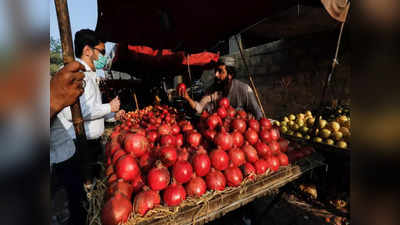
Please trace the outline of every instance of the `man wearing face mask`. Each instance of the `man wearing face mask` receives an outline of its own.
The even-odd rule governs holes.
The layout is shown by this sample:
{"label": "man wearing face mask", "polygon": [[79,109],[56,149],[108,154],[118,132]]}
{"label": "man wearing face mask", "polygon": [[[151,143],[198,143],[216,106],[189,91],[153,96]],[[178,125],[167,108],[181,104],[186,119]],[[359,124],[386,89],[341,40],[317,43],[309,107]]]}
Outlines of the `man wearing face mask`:
{"label": "man wearing face mask", "polygon": [[[88,149],[77,151],[78,156],[82,169],[82,174],[86,189],[92,185],[93,178],[99,175],[100,168],[97,162],[102,150],[100,139],[104,131],[104,119],[111,116],[119,120],[124,112],[123,110],[119,110],[120,106],[120,102],[118,96],[108,103],[103,104],[100,90],[97,81],[96,70],[103,69],[107,62],[107,58],[105,55],[105,44],[99,39],[94,31],[88,29],[84,29],[76,32],[74,41],[75,47],[75,53],[77,60],[84,66],[86,71],[84,80],[86,84],[84,90],[84,92],[80,98],[81,108],[85,131],[88,141]],[[72,138],[76,139],[75,133],[72,121],[72,115],[69,107],[67,107],[57,115]]]}
{"label": "man wearing face mask", "polygon": [[215,68],[215,79],[214,83],[208,90],[206,95],[198,102],[191,99],[186,90],[182,89],[179,95],[186,99],[190,105],[196,112],[200,114],[203,110],[212,111],[216,109],[218,101],[223,97],[227,97],[229,99],[231,106],[237,109],[243,109],[251,113],[258,119],[262,118],[262,112],[260,107],[257,103],[257,101],[252,89],[251,89],[249,85],[236,79],[234,79],[236,74],[234,65],[235,65],[234,58],[230,57],[224,57],[219,60]]}

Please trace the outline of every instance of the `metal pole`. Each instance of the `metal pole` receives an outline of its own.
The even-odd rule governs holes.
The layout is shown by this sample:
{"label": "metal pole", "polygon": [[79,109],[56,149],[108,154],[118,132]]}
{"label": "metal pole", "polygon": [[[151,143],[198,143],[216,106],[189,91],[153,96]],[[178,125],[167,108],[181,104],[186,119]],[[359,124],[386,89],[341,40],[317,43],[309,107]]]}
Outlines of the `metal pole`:
{"label": "metal pole", "polygon": [[251,86],[254,92],[258,103],[262,111],[264,117],[266,118],[266,115],[263,106],[259,97],[258,92],[255,85],[252,75],[250,73],[247,62],[244,55],[243,51],[243,47],[241,43],[238,39],[236,35],[234,35],[238,46],[239,46],[239,49],[243,62],[248,74]]}
{"label": "metal pole", "polygon": [[[74,54],[72,42],[72,38],[70,26],[69,13],[68,11],[67,0],[54,0],[56,8],[58,22],[63,53],[63,58],[64,64],[70,63],[70,62],[74,61]],[[79,97],[77,101],[71,107],[72,118],[77,141],[79,149],[85,149],[83,147],[87,146],[87,140],[84,128],[84,122],[82,116]]]}

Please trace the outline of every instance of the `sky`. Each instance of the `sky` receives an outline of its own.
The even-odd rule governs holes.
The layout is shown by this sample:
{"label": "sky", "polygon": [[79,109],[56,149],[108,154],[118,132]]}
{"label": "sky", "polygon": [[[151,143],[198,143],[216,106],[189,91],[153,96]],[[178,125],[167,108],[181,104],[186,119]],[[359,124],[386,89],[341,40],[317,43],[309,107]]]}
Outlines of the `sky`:
{"label": "sky", "polygon": [[[86,28],[90,29],[95,30],[97,21],[97,0],[67,0],[70,19],[71,29],[73,39],[76,32],[82,29]],[[49,0],[50,18],[50,36],[54,38],[58,39],[60,38],[57,17],[55,7],[54,0]],[[109,53],[114,44],[112,43],[106,43],[106,51]]]}

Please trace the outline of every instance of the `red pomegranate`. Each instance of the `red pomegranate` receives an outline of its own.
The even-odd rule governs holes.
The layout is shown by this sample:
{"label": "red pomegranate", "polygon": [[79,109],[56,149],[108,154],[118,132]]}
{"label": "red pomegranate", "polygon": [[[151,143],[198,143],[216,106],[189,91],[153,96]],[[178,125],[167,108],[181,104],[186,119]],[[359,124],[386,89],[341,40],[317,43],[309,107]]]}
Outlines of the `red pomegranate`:
{"label": "red pomegranate", "polygon": [[280,166],[278,157],[272,156],[268,158],[267,161],[268,164],[270,169],[275,172],[278,171]]}
{"label": "red pomegranate", "polygon": [[145,183],[144,182],[143,176],[141,175],[136,178],[135,179],[135,180],[131,182],[133,189],[133,193],[137,193],[137,192],[141,191]]}
{"label": "red pomegranate", "polygon": [[188,196],[195,197],[199,197],[203,195],[206,191],[207,187],[206,182],[200,177],[196,177],[196,176],[192,178],[186,186],[186,191],[188,195]]}
{"label": "red pomegranate", "polygon": [[223,171],[221,170],[225,170],[228,167],[229,163],[229,158],[228,154],[224,151],[220,149],[215,149],[217,150],[213,150],[210,154],[210,158],[212,166],[217,169]]}
{"label": "red pomegranate", "polygon": [[182,185],[180,184],[172,184],[168,186],[164,192],[163,196],[164,204],[165,202],[167,206],[176,206],[180,205],[182,201],[186,199],[186,192]]}
{"label": "red pomegranate", "polygon": [[116,175],[120,178],[124,179],[126,181],[133,181],[136,177],[140,175],[140,169],[135,159],[130,155],[125,155],[121,157],[120,157],[118,161],[116,163]]}
{"label": "red pomegranate", "polygon": [[227,117],[228,113],[227,115],[227,110],[225,108],[221,107],[220,106],[217,110],[217,113],[220,118],[223,119],[226,117]]}
{"label": "red pomegranate", "polygon": [[280,137],[279,129],[277,127],[273,127],[270,131],[271,139],[274,141],[278,141]]}
{"label": "red pomegranate", "polygon": [[255,178],[256,170],[255,168],[251,163],[247,162],[245,164],[241,166],[241,168],[245,177],[252,176],[251,178]]}
{"label": "red pomegranate", "polygon": [[179,125],[175,124],[173,126],[172,124],[171,131],[172,135],[175,135],[179,134],[181,129],[180,129]]}
{"label": "red pomegranate", "polygon": [[242,133],[244,133],[246,130],[247,126],[245,121],[241,119],[234,119],[231,124],[231,126],[232,130],[236,130]]}
{"label": "red pomegranate", "polygon": [[177,182],[178,182],[182,184],[188,182],[191,178],[193,174],[193,169],[190,163],[186,161],[177,161],[173,167],[172,172],[173,176]]}
{"label": "red pomegranate", "polygon": [[271,141],[269,144],[270,149],[271,149],[272,154],[278,154],[280,151],[280,147],[279,143],[275,141]]}
{"label": "red pomegranate", "polygon": [[245,153],[241,150],[237,148],[236,148],[229,150],[229,156],[234,166],[238,167],[246,163],[246,158]]}
{"label": "red pomegranate", "polygon": [[112,183],[107,190],[107,192],[106,192],[108,197],[112,197],[114,194],[118,192],[128,199],[131,199],[133,191],[133,186],[130,184],[126,182],[125,182],[121,179]]}
{"label": "red pomegranate", "polygon": [[226,183],[226,179],[222,172],[213,169],[207,174],[206,178],[206,182],[208,189],[212,190],[216,190],[221,191],[225,189]]}
{"label": "red pomegranate", "polygon": [[248,144],[245,144],[242,148],[242,149],[246,156],[246,160],[249,162],[254,163],[259,159],[257,152],[257,150],[252,146]]}
{"label": "red pomegranate", "polygon": [[217,134],[215,130],[211,130],[207,129],[209,130],[205,130],[203,134],[207,140],[212,141],[213,141],[216,135]]}
{"label": "red pomegranate", "polygon": [[153,209],[155,206],[160,204],[160,198],[159,193],[156,192],[152,190],[145,190],[147,191],[143,191],[136,195],[134,199],[134,207],[135,213],[137,213],[143,216],[145,215],[147,211]]}
{"label": "red pomegranate", "polygon": [[126,199],[121,193],[117,193],[105,203],[102,210],[101,216],[102,224],[107,225],[118,225],[118,224],[126,222],[129,216],[132,211],[132,205],[130,201],[131,200]]}
{"label": "red pomegranate", "polygon": [[262,174],[266,172],[268,168],[268,166],[269,166],[267,161],[262,159],[259,160],[254,163],[254,164],[256,171],[257,176],[258,174]]}
{"label": "red pomegranate", "polygon": [[238,131],[235,131],[231,133],[232,138],[233,142],[233,146],[236,147],[240,147],[242,146],[244,142],[244,138],[242,134]]}
{"label": "red pomegranate", "polygon": [[201,137],[202,137],[200,133],[196,132],[191,132],[187,134],[186,142],[192,147],[194,147],[194,148],[198,147],[201,141]]}
{"label": "red pomegranate", "polygon": [[259,122],[262,129],[266,129],[268,130],[272,128],[272,125],[269,119],[265,118],[261,118]]}
{"label": "red pomegranate", "polygon": [[233,141],[232,137],[229,133],[225,132],[225,130],[226,129],[222,128],[220,133],[218,133],[214,140],[214,143],[218,146],[223,150],[225,151],[231,149],[233,145]]}
{"label": "red pomegranate", "polygon": [[160,149],[160,157],[165,166],[168,167],[172,166],[176,161],[177,159],[177,151],[175,147],[169,146],[165,146]]}
{"label": "red pomegranate", "polygon": [[186,148],[184,148],[178,151],[178,156],[177,161],[187,161],[189,159],[189,155],[190,155]]}
{"label": "red pomegranate", "polygon": [[115,164],[118,160],[118,159],[124,155],[126,155],[126,152],[121,149],[119,150],[118,150],[113,154],[112,159],[112,163]]}
{"label": "red pomegranate", "polygon": [[254,119],[250,119],[248,122],[248,127],[253,129],[254,130],[258,133],[260,129],[260,125],[258,121]]}
{"label": "red pomegranate", "polygon": [[265,158],[271,155],[272,153],[268,145],[262,142],[258,141],[255,146],[258,154],[260,157]]}
{"label": "red pomegranate", "polygon": [[178,134],[175,136],[176,146],[179,147],[183,146],[184,142],[183,134]]}
{"label": "red pomegranate", "polygon": [[226,109],[230,106],[229,99],[225,97],[223,99],[222,97],[219,101],[219,107],[222,107]]}
{"label": "red pomegranate", "polygon": [[245,136],[246,140],[251,144],[253,145],[257,143],[258,139],[258,135],[256,131],[251,128],[250,128],[246,131]]}
{"label": "red pomegranate", "polygon": [[289,164],[289,160],[287,155],[284,153],[279,153],[277,156],[279,160],[280,165],[283,166],[287,166]]}
{"label": "red pomegranate", "polygon": [[224,173],[228,186],[235,187],[240,185],[243,180],[243,175],[240,169],[236,167],[228,167],[224,172]]}
{"label": "red pomegranate", "polygon": [[234,118],[236,114],[236,110],[232,107],[230,106],[227,110],[228,117]]}
{"label": "red pomegranate", "polygon": [[218,125],[220,126],[222,125],[222,121],[220,117],[215,113],[210,116],[209,116],[207,120],[207,124],[209,129],[214,130]]}
{"label": "red pomegranate", "polygon": [[196,172],[197,176],[201,176],[200,177],[207,175],[209,173],[211,165],[211,162],[209,156],[205,153],[199,153],[195,155],[192,160],[192,164],[195,172]]}
{"label": "red pomegranate", "polygon": [[185,92],[186,90],[186,85],[183,83],[181,83],[176,86],[176,91],[179,93]]}
{"label": "red pomegranate", "polygon": [[139,157],[145,154],[149,149],[149,143],[146,137],[142,135],[138,134],[127,134],[124,141],[124,147],[126,151],[132,154],[136,157]]}
{"label": "red pomegranate", "polygon": [[152,143],[156,142],[158,137],[158,133],[154,131],[151,131],[147,133],[147,138],[150,143]]}
{"label": "red pomegranate", "polygon": [[158,164],[157,167],[151,169],[147,175],[147,183],[151,189],[157,191],[162,190],[166,188],[170,182],[170,175],[168,169],[163,166],[160,164]]}
{"label": "red pomegranate", "polygon": [[270,143],[272,140],[272,138],[270,134],[270,130],[266,129],[262,129],[259,134],[259,138],[265,143]]}
{"label": "red pomegranate", "polygon": [[171,127],[167,124],[162,124],[162,125],[158,127],[158,133],[161,137],[163,135],[167,135],[171,134]]}
{"label": "red pomegranate", "polygon": [[142,170],[143,172],[147,172],[153,165],[154,161],[155,163],[155,158],[151,156],[151,155],[149,152],[140,157],[139,162],[139,166]]}
{"label": "red pomegranate", "polygon": [[175,146],[176,144],[176,140],[174,136],[172,135],[164,135],[162,136],[161,137],[160,142],[161,146]]}

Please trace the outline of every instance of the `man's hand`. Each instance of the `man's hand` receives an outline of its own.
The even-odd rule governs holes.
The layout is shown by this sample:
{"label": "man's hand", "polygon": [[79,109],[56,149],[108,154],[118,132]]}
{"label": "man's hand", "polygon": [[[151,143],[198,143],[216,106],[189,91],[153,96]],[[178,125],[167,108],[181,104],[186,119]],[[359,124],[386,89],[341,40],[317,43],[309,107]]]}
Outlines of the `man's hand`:
{"label": "man's hand", "polygon": [[119,110],[115,115],[115,119],[119,121],[120,121],[125,114],[125,111],[123,110]]}
{"label": "man's hand", "polygon": [[85,71],[85,67],[77,61],[73,61],[65,66],[52,77],[50,83],[50,108],[51,118],[60,111],[64,108],[73,104],[77,101],[78,97],[83,93],[84,89],[84,75],[81,71]]}
{"label": "man's hand", "polygon": [[116,97],[109,102],[111,103],[109,103],[111,107],[111,112],[117,112],[119,110],[120,106],[120,101],[118,97],[118,96]]}
{"label": "man's hand", "polygon": [[182,97],[187,100],[189,97],[190,99],[190,97],[186,89],[179,89],[179,91],[178,95]]}

